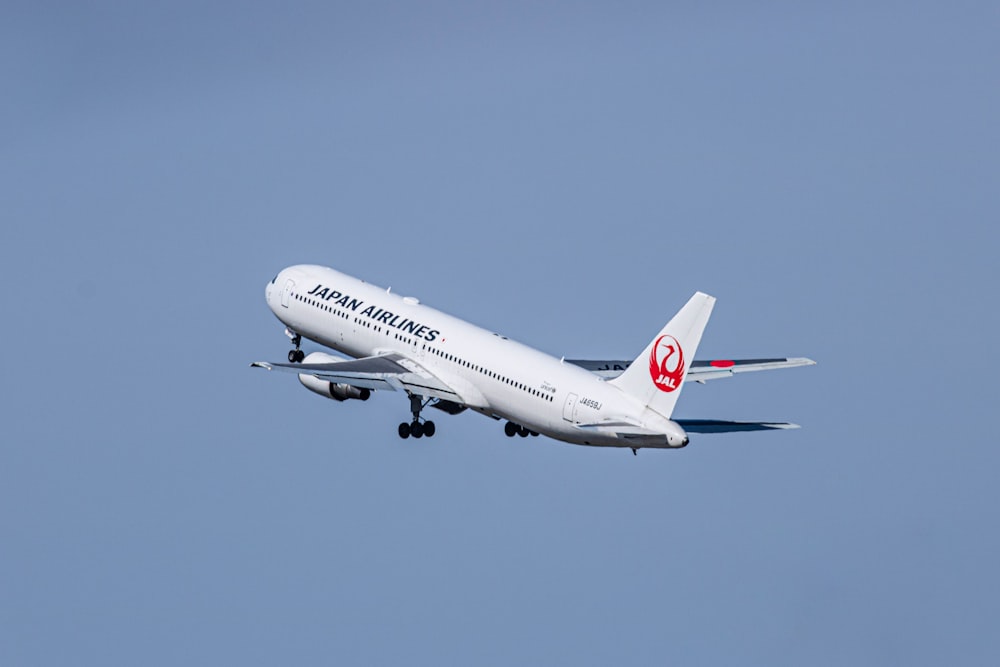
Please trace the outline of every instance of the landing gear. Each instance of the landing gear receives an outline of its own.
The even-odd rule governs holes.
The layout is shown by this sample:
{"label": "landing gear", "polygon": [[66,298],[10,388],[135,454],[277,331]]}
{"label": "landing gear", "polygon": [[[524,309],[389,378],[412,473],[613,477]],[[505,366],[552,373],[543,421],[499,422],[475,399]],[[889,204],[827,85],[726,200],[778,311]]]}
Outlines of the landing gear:
{"label": "landing gear", "polygon": [[410,397],[413,418],[410,423],[404,422],[398,425],[398,433],[401,438],[405,439],[411,436],[415,438],[420,438],[424,436],[431,437],[435,434],[436,430],[434,422],[429,420],[422,420],[420,416],[420,412],[426,404],[420,396],[412,395]]}
{"label": "landing gear", "polygon": [[516,434],[522,437],[526,437],[529,435],[537,437],[538,433],[517,424],[508,421],[504,427],[505,434],[509,437],[514,437]]}
{"label": "landing gear", "polygon": [[403,422],[398,425],[398,433],[401,438],[405,439],[411,436],[415,438],[420,438],[424,436],[431,437],[435,434],[436,428],[433,421],[427,420],[422,422],[416,420],[410,423]]}
{"label": "landing gear", "polygon": [[637,448],[633,448],[635,447],[631,448],[634,456],[638,455],[637,454]]}
{"label": "landing gear", "polygon": [[289,363],[301,363],[306,355],[304,353],[300,348],[302,338],[298,333],[292,334],[288,329],[285,334],[289,335],[294,346],[294,349],[289,351],[288,356]]}

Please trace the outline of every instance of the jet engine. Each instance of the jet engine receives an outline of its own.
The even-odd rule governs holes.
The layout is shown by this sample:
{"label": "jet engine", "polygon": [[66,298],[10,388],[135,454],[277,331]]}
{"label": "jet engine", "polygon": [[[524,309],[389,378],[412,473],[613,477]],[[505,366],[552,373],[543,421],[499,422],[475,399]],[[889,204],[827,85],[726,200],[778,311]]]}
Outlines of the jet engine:
{"label": "jet engine", "polygon": [[[365,401],[370,397],[371,390],[341,383],[335,383],[319,379],[313,375],[299,374],[298,378],[301,384],[311,391],[322,396],[341,402],[350,399]],[[303,359],[303,364],[316,363],[330,363],[342,360],[321,352],[312,352]]]}

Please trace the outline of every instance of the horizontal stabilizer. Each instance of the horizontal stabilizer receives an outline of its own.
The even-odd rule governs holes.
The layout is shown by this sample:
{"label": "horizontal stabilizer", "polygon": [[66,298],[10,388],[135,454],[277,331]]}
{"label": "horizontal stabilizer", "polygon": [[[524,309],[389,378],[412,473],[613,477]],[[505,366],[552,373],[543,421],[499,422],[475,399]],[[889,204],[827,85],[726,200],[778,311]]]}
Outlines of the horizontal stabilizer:
{"label": "horizontal stabilizer", "polygon": [[772,430],[801,428],[798,424],[769,422],[745,422],[714,420],[704,420],[674,419],[687,433],[715,433]]}
{"label": "horizontal stabilizer", "polygon": [[[807,358],[762,358],[758,359],[728,359],[694,360],[686,373],[686,380],[699,382],[731,376],[740,373],[813,365],[817,362]],[[573,360],[567,359],[566,362],[579,366],[605,379],[612,379],[621,375],[632,362],[621,360]]]}

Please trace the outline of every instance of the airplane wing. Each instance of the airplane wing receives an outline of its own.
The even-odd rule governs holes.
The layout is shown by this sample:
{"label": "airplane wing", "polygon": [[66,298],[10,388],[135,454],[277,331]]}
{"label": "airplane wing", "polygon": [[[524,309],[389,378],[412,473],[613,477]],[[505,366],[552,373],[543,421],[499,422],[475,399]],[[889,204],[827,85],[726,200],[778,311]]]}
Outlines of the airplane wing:
{"label": "airplane wing", "polygon": [[712,420],[673,419],[688,433],[714,433],[735,432],[800,428],[798,424],[770,422],[743,422]]}
{"label": "airplane wing", "polygon": [[[817,362],[807,358],[764,358],[762,359],[718,360],[696,360],[692,362],[686,374],[686,380],[702,383],[708,380],[726,377],[739,373],[812,365]],[[572,360],[566,359],[566,363],[574,364],[592,372],[605,379],[611,379],[619,376],[633,362],[618,360]]]}
{"label": "airplane wing", "polygon": [[[796,429],[801,427],[797,424],[773,422],[745,422],[714,420],[674,419],[687,433],[717,433],[788,429]],[[663,441],[663,434],[626,421],[616,420],[607,420],[602,422],[578,424],[577,428],[584,431],[591,431],[616,435],[619,439],[633,441]]]}
{"label": "airplane wing", "polygon": [[292,373],[299,375],[311,375],[323,381],[346,384],[360,388],[379,390],[400,390],[414,394],[462,404],[467,403],[458,392],[412,359],[397,353],[393,353],[356,359],[321,363],[288,363],[254,362],[250,366]]}

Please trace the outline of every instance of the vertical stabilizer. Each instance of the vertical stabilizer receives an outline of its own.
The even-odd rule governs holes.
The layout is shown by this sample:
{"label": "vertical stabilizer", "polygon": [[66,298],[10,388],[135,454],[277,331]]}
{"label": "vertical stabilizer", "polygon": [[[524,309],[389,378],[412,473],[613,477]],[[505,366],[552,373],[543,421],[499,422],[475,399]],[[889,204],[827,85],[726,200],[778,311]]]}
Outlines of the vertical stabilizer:
{"label": "vertical stabilizer", "polygon": [[609,382],[665,418],[670,418],[682,389],[687,370],[694,358],[704,330],[714,306],[715,298],[698,291],[648,345],[626,371]]}

